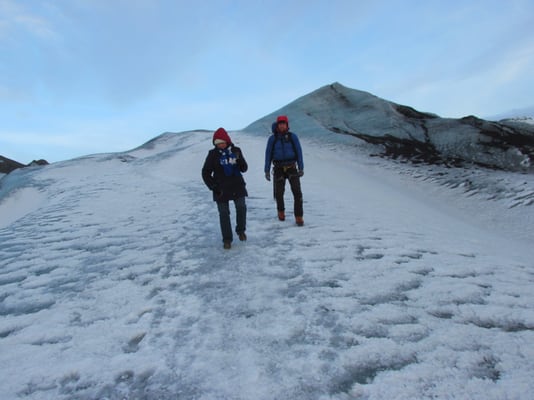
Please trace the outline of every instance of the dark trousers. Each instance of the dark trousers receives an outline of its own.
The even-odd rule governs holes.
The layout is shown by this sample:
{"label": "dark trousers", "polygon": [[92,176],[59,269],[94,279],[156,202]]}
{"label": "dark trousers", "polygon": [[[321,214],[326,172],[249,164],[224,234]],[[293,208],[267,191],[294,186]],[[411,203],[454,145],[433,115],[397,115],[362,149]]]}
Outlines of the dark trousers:
{"label": "dark trousers", "polygon": [[295,164],[290,166],[274,166],[274,193],[277,205],[277,211],[285,211],[284,197],[286,178],[289,182],[294,200],[294,213],[295,217],[303,217],[303,197],[301,189],[300,178]]}
{"label": "dark trousers", "polygon": [[[224,202],[217,202],[221,230],[223,242],[232,242],[233,238],[230,216],[230,212],[229,201]],[[235,230],[237,234],[244,233],[246,229],[246,216],[247,210],[245,198],[246,197],[242,197],[235,200],[234,201],[236,212],[236,228]]]}

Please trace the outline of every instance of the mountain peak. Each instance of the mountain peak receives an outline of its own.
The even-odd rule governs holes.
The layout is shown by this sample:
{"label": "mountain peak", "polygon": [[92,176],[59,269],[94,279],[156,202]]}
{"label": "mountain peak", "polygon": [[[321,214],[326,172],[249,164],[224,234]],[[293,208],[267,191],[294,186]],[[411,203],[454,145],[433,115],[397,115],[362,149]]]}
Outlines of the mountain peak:
{"label": "mountain peak", "polygon": [[[349,88],[335,81],[299,98],[278,110],[264,117],[244,129],[250,132],[270,132],[271,124],[279,114],[289,115],[291,129],[305,137],[317,138],[327,142],[344,140],[347,144],[373,146],[372,152],[376,153],[378,147],[384,156],[401,157],[417,162],[438,163],[454,166],[472,164],[493,168],[518,171],[530,170],[534,159],[534,127],[527,124],[501,123],[488,121],[471,116],[458,119],[442,118],[435,114],[419,111],[412,107],[391,102],[364,91]],[[340,140],[340,134],[346,137]]]}

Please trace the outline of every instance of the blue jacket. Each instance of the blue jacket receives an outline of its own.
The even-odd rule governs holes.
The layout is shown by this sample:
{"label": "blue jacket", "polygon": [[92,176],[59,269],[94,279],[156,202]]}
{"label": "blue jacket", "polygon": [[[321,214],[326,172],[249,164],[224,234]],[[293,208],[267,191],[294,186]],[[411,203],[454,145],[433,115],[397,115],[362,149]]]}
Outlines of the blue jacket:
{"label": "blue jacket", "polygon": [[265,155],[265,161],[264,172],[269,172],[270,168],[271,162],[282,165],[296,162],[299,170],[304,170],[304,166],[301,146],[298,138],[296,134],[289,132],[284,135],[275,132],[269,137],[266,148]]}

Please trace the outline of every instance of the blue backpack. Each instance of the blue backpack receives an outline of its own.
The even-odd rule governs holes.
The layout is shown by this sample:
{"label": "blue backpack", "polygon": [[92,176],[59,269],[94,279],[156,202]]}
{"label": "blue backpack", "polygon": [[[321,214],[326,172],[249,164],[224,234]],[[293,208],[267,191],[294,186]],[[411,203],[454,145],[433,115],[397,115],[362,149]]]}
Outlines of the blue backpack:
{"label": "blue backpack", "polygon": [[[280,135],[276,133],[276,128],[277,124],[278,123],[274,122],[271,127],[271,130],[274,135],[274,139],[272,143],[271,151],[270,152],[271,156],[271,160],[270,160],[272,163],[272,158],[274,153],[274,149],[276,142],[280,139]],[[296,146],[293,139],[293,135],[289,130],[287,133],[282,136],[285,141],[289,141],[291,144],[296,158],[297,156],[298,158],[298,154]]]}

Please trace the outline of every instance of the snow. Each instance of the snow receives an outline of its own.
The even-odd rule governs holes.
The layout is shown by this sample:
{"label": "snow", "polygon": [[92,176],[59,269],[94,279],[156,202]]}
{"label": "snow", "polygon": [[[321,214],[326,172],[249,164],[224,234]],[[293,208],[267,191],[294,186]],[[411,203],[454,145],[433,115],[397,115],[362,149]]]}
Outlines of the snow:
{"label": "snow", "polygon": [[0,208],[0,228],[4,228],[22,217],[39,208],[40,203],[45,200],[43,195],[36,189],[31,187],[27,187],[19,190],[6,199]]}
{"label": "snow", "polygon": [[[534,183],[530,175],[478,170],[445,172],[437,167],[413,167],[361,155],[348,145],[322,146],[300,134],[306,165],[303,183],[305,227],[297,227],[291,218],[278,222],[270,184],[262,176],[265,137],[237,131],[229,134],[242,149],[251,169],[245,175],[249,190],[247,242],[235,241],[231,250],[223,250],[216,207],[200,177],[200,169],[211,144],[210,131],[164,135],[128,153],[95,155],[42,167],[15,171],[0,180],[0,392],[5,399],[415,399],[527,399],[534,391],[534,323],[532,202]],[[288,188],[286,197],[288,210],[293,206]]]}

